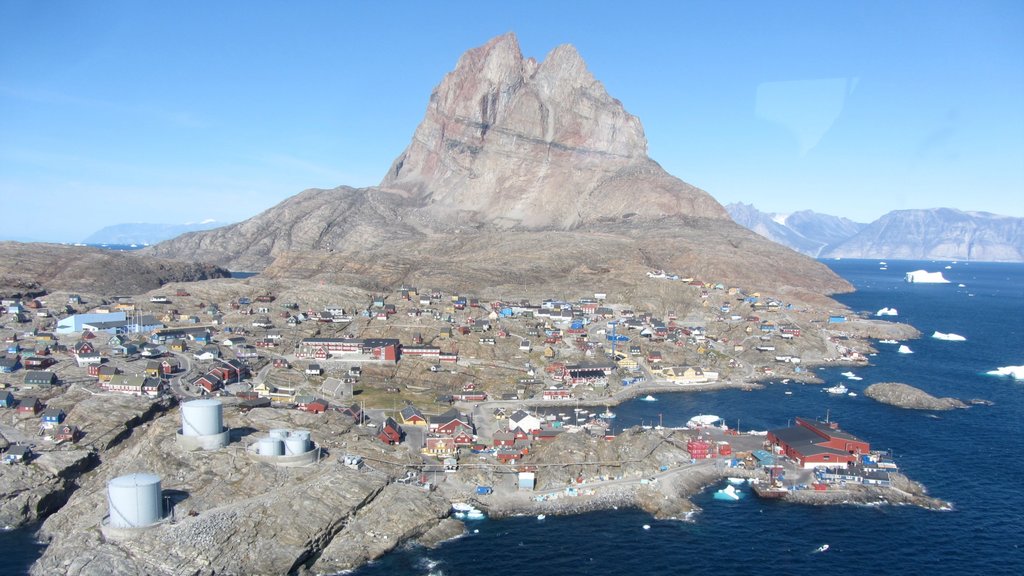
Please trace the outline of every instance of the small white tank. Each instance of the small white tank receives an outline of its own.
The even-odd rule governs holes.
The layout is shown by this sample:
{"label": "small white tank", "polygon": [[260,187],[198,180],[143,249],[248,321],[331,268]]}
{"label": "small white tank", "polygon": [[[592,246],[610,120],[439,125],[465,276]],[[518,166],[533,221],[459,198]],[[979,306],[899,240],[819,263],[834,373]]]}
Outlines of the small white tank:
{"label": "small white tank", "polygon": [[159,522],[163,516],[161,481],[159,476],[149,473],[134,473],[112,479],[108,483],[109,525],[119,528],[141,528]]}
{"label": "small white tank", "polygon": [[223,430],[223,404],[217,399],[201,399],[187,402],[181,405],[182,431],[183,435],[190,436],[204,436],[220,434]]}
{"label": "small white tank", "polygon": [[308,439],[296,436],[294,434],[284,441],[285,454],[288,456],[295,456],[303,454],[309,451],[309,443]]}
{"label": "small white tank", "polygon": [[267,437],[258,440],[257,449],[258,454],[262,456],[280,456],[284,455],[284,441],[279,438]]}
{"label": "small white tank", "polygon": [[293,430],[289,435],[289,437],[293,437],[302,438],[308,441],[311,437],[310,431],[306,430]]}
{"label": "small white tank", "polygon": [[271,429],[269,432],[269,437],[283,440],[289,437],[289,429]]}

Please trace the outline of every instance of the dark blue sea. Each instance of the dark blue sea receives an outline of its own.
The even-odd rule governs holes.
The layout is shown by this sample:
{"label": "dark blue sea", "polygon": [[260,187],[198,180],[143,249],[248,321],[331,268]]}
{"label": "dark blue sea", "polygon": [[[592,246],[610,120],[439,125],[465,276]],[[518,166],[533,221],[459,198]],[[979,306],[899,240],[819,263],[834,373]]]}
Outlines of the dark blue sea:
{"label": "dark blue sea", "polygon": [[[876,506],[811,507],[746,498],[734,503],[712,500],[710,490],[694,499],[704,509],[693,522],[657,521],[642,511],[620,510],[538,520],[532,517],[471,522],[468,535],[431,550],[409,545],[355,572],[356,576],[433,575],[457,576],[527,573],[573,575],[874,574],[928,575],[953,574],[1024,574],[1024,462],[1020,453],[1024,440],[1024,382],[984,374],[998,367],[1024,364],[1024,265],[1014,264],[889,261],[888,270],[881,271],[877,261],[845,260],[826,262],[858,290],[837,298],[854,310],[874,312],[886,306],[899,310],[894,320],[917,326],[924,337],[908,343],[914,354],[897,354],[895,346],[879,344],[870,366],[852,370],[864,380],[852,382],[840,374],[849,368],[826,369],[819,372],[829,384],[842,382],[854,392],[878,381],[902,381],[940,396],[990,399],[995,405],[938,413],[903,410],[876,403],[865,397],[831,396],[816,386],[773,384],[762,390],[659,395],[659,402],[634,401],[616,408],[619,426],[662,421],[666,426],[682,425],[692,414],[715,413],[748,430],[784,426],[795,416],[823,417],[826,412],[845,429],[871,442],[874,448],[892,449],[904,473],[928,486],[931,495],[954,502],[955,510],[939,512],[910,507]],[[23,572],[40,552],[25,531],[0,534],[0,549],[15,552]],[[951,284],[906,284],[904,273],[915,269],[942,271]],[[930,338],[934,331],[963,335],[967,341],[953,342]],[[830,549],[819,554],[813,551],[826,542]]]}

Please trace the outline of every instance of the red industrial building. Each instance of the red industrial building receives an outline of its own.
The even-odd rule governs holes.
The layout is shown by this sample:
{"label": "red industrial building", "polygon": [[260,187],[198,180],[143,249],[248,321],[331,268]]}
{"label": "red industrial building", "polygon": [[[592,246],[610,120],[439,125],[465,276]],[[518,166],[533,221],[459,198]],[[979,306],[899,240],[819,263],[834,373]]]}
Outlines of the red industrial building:
{"label": "red industrial building", "polygon": [[819,466],[842,466],[858,461],[859,455],[870,453],[869,443],[839,429],[838,424],[834,422],[820,422],[796,417],[796,425],[791,427],[771,430],[767,432],[767,441],[780,453],[795,461],[803,468],[813,468]]}

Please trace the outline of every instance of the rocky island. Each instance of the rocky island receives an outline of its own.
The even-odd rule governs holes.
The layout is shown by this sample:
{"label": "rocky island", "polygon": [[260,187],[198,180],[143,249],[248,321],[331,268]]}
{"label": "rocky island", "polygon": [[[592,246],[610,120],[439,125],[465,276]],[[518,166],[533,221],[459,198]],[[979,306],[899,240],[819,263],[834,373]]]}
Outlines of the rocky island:
{"label": "rocky island", "polygon": [[[5,289],[1,384],[5,385],[0,432],[8,441],[0,490],[2,519],[13,527],[44,519],[40,534],[49,544],[33,574],[328,573],[355,568],[409,540],[434,544],[462,533],[451,506],[474,506],[494,516],[568,513],[634,505],[660,518],[685,518],[697,510],[687,497],[726,478],[761,483],[777,497],[810,503],[895,502],[942,509],[879,453],[837,451],[852,471],[813,472],[813,457],[838,435],[812,423],[823,445],[798,456],[783,430],[752,435],[715,427],[609,429],[606,412],[635,395],[755,386],[774,378],[816,382],[811,367],[864,365],[873,349],[870,338],[912,338],[919,334],[910,326],[862,317],[828,298],[852,287],[822,264],[765,240],[733,223],[709,194],[666,173],[648,156],[641,124],[593,78],[574,47],[559,46],[540,62],[523,56],[511,33],[468,52],[436,89],[414,138],[377,187],[307,190],[240,224],[181,236],[128,257],[59,250],[20,271]],[[776,454],[800,485],[775,485]],[[99,272],[78,272],[70,260],[88,257]],[[232,280],[223,266],[260,274]]]}
{"label": "rocky island", "polygon": [[949,410],[963,408],[968,408],[968,404],[956,398],[938,398],[922,390],[906,384],[889,382],[873,384],[867,387],[864,392],[865,395],[879,402],[907,409],[926,410]]}

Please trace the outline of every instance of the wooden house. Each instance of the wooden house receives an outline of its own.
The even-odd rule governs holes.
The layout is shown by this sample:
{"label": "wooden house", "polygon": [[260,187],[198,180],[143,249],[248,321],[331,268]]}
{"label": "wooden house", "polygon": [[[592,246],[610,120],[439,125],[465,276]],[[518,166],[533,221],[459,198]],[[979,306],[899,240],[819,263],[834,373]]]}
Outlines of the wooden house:
{"label": "wooden house", "polygon": [[390,445],[397,445],[402,441],[404,434],[399,424],[393,418],[387,417],[385,421],[378,425],[376,432],[377,438],[384,443]]}

